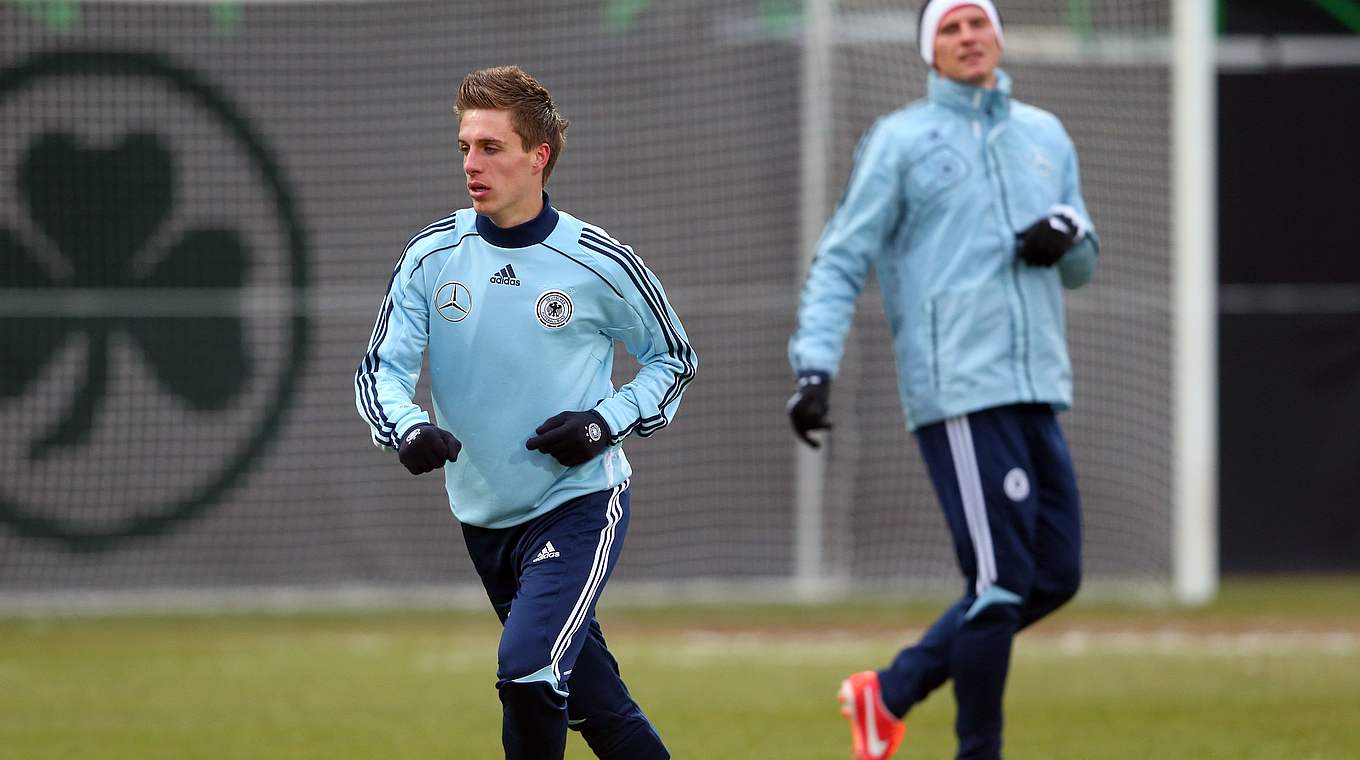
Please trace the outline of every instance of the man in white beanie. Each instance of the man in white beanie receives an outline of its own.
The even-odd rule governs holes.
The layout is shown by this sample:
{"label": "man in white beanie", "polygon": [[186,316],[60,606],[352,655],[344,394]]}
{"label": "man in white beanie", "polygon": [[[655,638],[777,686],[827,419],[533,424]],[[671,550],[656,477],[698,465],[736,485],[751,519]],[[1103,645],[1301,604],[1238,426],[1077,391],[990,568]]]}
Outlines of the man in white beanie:
{"label": "man in white beanie", "polygon": [[908,428],[914,432],[948,524],[965,583],[962,596],[925,634],[881,669],[857,673],[844,680],[839,697],[851,727],[855,760],[882,760],[892,755],[904,736],[903,716],[937,687],[952,680],[957,707],[958,760],[995,760],[1001,757],[1003,698],[1013,636],[1073,597],[1080,583],[1080,506],[1074,470],[1056,414],[1072,405],[1072,376],[1065,335],[1063,289],[1084,286],[1094,271],[1099,246],[1082,198],[1074,145],[1056,116],[1011,99],[1011,80],[998,66],[1003,44],[1001,19],[991,0],[926,0],[919,19],[920,54],[931,67],[926,98],[879,119],[861,141],[844,197],[824,231],[804,289],[788,354],[798,382],[787,407],[797,436],[817,447],[809,432],[828,429],[829,400],[859,293],[872,266],[876,273],[893,338],[900,395]]}

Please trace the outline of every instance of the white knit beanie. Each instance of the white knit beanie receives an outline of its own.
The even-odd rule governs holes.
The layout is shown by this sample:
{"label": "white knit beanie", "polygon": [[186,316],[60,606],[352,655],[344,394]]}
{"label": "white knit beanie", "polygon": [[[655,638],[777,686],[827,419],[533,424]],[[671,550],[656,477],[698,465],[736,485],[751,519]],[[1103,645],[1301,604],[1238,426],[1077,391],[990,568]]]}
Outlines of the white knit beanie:
{"label": "white knit beanie", "polygon": [[953,10],[965,6],[975,6],[980,8],[986,13],[995,29],[998,42],[1004,42],[1000,17],[992,0],[926,0],[921,12],[918,27],[919,52],[928,65],[934,67],[934,42],[942,19]]}

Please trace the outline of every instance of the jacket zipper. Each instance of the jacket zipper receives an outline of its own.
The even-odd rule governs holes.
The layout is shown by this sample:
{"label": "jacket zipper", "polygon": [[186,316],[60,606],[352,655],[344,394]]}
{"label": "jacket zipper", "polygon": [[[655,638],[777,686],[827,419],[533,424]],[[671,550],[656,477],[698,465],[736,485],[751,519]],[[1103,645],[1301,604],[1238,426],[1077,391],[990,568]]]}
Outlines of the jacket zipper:
{"label": "jacket zipper", "polygon": [[932,306],[930,313],[931,347],[931,375],[933,387],[936,392],[940,391],[939,365],[938,328],[938,310]]}
{"label": "jacket zipper", "polygon": [[[1027,385],[1028,398],[1035,398],[1034,383],[1030,367],[1028,337],[1028,307],[1019,276],[1019,264],[1012,256],[1011,271],[1013,284],[1021,309],[1018,340],[1023,379]],[[1015,230],[1015,226],[1010,214],[1007,189],[999,158],[993,153],[989,138],[991,133],[989,129],[988,137],[983,139],[984,159],[985,166],[995,164],[995,174],[1001,195],[1000,200],[1003,218],[1009,232],[1013,237]]]}

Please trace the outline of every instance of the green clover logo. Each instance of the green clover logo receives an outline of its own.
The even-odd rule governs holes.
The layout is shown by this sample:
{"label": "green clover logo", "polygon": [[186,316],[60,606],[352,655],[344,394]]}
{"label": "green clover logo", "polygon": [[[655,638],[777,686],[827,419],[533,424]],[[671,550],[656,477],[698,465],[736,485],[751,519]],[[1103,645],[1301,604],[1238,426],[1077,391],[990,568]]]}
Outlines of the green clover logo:
{"label": "green clover logo", "polygon": [[[163,132],[154,115],[138,114],[139,98],[127,103],[128,114],[100,115],[99,123],[74,129],[42,125],[15,145],[12,203],[0,201],[0,263],[0,407],[42,405],[30,414],[45,426],[18,447],[28,461],[15,463],[14,474],[49,467],[60,486],[46,487],[52,476],[25,491],[20,476],[0,478],[0,520],[22,536],[53,540],[73,551],[105,551],[130,538],[164,533],[211,508],[251,467],[274,438],[288,410],[306,354],[307,240],[286,181],[261,136],[222,92],[193,73],[154,54],[98,51],[40,53],[0,74],[0,109],[24,96],[55,89],[57,103],[79,102],[81,90],[111,79],[157,94],[148,99],[172,104],[221,135],[215,154],[244,165],[273,216],[267,227],[277,231],[270,274],[289,303],[267,328],[285,336],[280,359],[262,363],[252,357],[244,308],[261,237],[257,220],[252,235],[229,219],[187,220],[175,216],[183,179],[172,133]],[[140,440],[109,448],[109,396],[118,379],[110,377],[113,345],[130,344],[159,389],[135,404],[155,426],[160,409],[171,407],[202,415],[220,460],[199,467],[186,482],[156,490],[171,495],[159,504],[138,495],[120,503],[101,498],[98,521],[82,520],[82,507],[62,503],[61,479],[76,451],[102,462],[138,456]],[[43,385],[60,366],[82,368],[61,401]],[[248,410],[248,427],[235,417]]]}
{"label": "green clover logo", "polygon": [[[19,196],[27,200],[33,221],[59,253],[70,274],[64,278],[52,277],[14,231],[0,226],[0,288],[127,288],[144,290],[147,301],[155,301],[157,288],[240,288],[249,262],[240,235],[231,229],[193,229],[152,259],[158,263],[147,276],[134,276],[131,263],[166,220],[172,204],[173,157],[154,134],[129,134],[117,147],[105,150],[82,147],[74,135],[48,132],[33,143],[19,169]],[[163,330],[160,318],[61,320],[38,342],[29,330],[0,333],[0,363],[8,367],[0,396],[22,395],[73,331],[87,334],[86,377],[61,420],[31,445],[30,456],[43,459],[58,446],[77,446],[85,442],[106,389],[109,333],[124,328],[135,339],[163,384],[194,407],[203,410],[220,409],[240,391],[250,370],[238,318],[214,317],[185,320],[182,330]]]}

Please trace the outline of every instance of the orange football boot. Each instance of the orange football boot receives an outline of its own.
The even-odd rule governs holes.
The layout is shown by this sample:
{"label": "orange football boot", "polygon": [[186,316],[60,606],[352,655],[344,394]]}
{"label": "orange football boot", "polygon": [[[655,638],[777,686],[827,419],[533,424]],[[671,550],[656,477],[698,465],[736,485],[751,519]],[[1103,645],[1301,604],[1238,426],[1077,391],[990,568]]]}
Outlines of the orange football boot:
{"label": "orange football boot", "polygon": [[852,675],[843,681],[838,695],[842,714],[849,720],[852,737],[852,756],[854,760],[885,760],[892,756],[902,740],[906,730],[904,722],[890,713],[883,703],[878,677],[876,671],[865,671]]}

